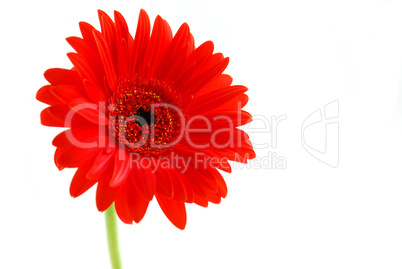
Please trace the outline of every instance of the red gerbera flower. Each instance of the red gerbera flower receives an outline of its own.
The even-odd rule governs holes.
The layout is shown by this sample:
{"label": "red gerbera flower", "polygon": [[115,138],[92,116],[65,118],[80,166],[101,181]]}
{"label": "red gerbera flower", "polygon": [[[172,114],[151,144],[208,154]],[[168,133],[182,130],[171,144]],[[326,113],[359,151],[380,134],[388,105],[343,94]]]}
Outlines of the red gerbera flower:
{"label": "red gerbera flower", "polygon": [[227,193],[227,186],[218,170],[232,172],[228,160],[246,162],[255,155],[247,134],[236,127],[251,122],[251,115],[240,109],[247,103],[246,86],[231,86],[232,80],[230,76],[222,74],[229,60],[220,53],[213,53],[213,44],[210,40],[196,48],[187,23],[183,24],[173,37],[168,22],[157,16],[151,33],[150,21],[145,11],[141,9],[135,37],[130,36],[126,22],[120,13],[114,12],[114,22],[104,11],[99,11],[101,31],[84,22],[79,23],[82,36],[66,38],[76,52],[67,54],[74,67],[70,69],[49,69],[43,74],[50,84],[43,87],[37,92],[37,99],[49,105],[41,114],[41,124],[48,126],[65,127],[69,128],[55,137],[52,144],[57,147],[55,154],[55,164],[60,169],[78,167],[70,185],[70,194],[76,198],[97,183],[96,202],[98,210],[104,211],[114,202],[118,216],[125,223],[139,222],[143,217],[150,201],[155,197],[166,216],[177,228],[184,229],[186,222],[185,203],[194,203],[206,207],[208,202],[219,203]]}

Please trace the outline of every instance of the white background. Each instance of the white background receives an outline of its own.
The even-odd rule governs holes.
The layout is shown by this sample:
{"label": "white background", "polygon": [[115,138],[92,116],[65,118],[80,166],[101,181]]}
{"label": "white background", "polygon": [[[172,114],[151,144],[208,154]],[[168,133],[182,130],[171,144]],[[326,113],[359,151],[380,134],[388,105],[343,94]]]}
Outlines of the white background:
{"label": "white background", "polygon": [[[177,230],[165,217],[154,200],[141,224],[120,225],[121,243],[125,268],[257,268],[287,269],[302,268],[402,268],[402,185],[401,181],[402,123],[402,1],[295,1],[102,1],[104,0],[36,1],[3,1],[0,5],[1,132],[0,193],[0,268],[110,268],[105,235],[103,215],[96,210],[94,189],[73,200],[68,191],[73,169],[59,172],[53,164],[52,137],[62,130],[40,126],[39,113],[46,106],[35,100],[36,91],[46,83],[42,72],[51,67],[71,68],[65,53],[72,51],[65,40],[67,36],[79,35],[78,21],[86,21],[98,27],[97,9],[102,9],[112,16],[113,10],[119,10],[127,19],[130,29],[134,33],[140,8],[145,8],[152,21],[158,13],[169,22],[175,32],[183,21],[188,23],[198,45],[207,40],[213,40],[217,51],[232,59],[226,72],[234,77],[234,83],[248,86],[250,101],[246,108],[250,113],[267,117],[285,115],[287,119],[279,123],[277,131],[277,147],[256,150],[260,159],[272,152],[286,159],[286,169],[248,167],[234,169],[233,174],[224,174],[229,190],[228,197],[219,205],[210,205],[207,209],[192,205],[187,206],[188,222],[185,231]],[[339,167],[333,168],[312,157],[301,144],[301,124],[312,112],[335,100],[339,100]],[[271,133],[251,134],[253,143],[271,143]],[[312,143],[317,148],[322,141],[318,134]]]}

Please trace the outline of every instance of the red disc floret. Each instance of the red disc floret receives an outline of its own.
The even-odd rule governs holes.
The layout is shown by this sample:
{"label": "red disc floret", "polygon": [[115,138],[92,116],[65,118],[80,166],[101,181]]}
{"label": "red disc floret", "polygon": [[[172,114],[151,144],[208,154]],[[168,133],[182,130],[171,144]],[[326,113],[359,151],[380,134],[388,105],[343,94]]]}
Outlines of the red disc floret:
{"label": "red disc floret", "polygon": [[120,81],[116,90],[108,101],[108,114],[110,119],[110,124],[109,129],[113,136],[116,137],[120,146],[125,146],[129,151],[149,155],[160,155],[170,149],[169,145],[177,136],[180,130],[180,120],[177,119],[178,113],[172,107],[175,100],[171,97],[176,96],[169,85],[156,79],[152,79],[146,82],[137,76],[132,79],[125,79]]}

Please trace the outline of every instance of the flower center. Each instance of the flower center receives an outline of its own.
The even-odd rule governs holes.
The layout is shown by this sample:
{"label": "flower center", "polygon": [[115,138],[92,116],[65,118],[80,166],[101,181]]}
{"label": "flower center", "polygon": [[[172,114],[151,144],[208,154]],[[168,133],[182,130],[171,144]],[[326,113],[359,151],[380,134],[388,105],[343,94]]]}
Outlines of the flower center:
{"label": "flower center", "polygon": [[109,131],[117,138],[120,145],[124,145],[129,151],[149,155],[160,155],[169,150],[179,133],[180,127],[180,123],[178,111],[173,104],[177,103],[178,97],[174,91],[164,82],[154,79],[147,81],[143,81],[139,76],[133,79],[127,80],[121,80],[116,90],[109,99],[108,112],[110,120]]}

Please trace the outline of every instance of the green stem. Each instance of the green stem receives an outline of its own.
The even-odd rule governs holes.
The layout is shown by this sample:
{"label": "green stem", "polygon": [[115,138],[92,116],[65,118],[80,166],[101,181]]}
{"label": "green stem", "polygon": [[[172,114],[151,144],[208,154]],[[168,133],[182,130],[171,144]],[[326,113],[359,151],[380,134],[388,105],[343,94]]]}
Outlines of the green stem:
{"label": "green stem", "polygon": [[112,268],[113,269],[122,269],[122,264],[120,254],[118,235],[118,226],[115,208],[114,204],[112,204],[105,212],[105,217],[107,236],[109,250],[110,260]]}

